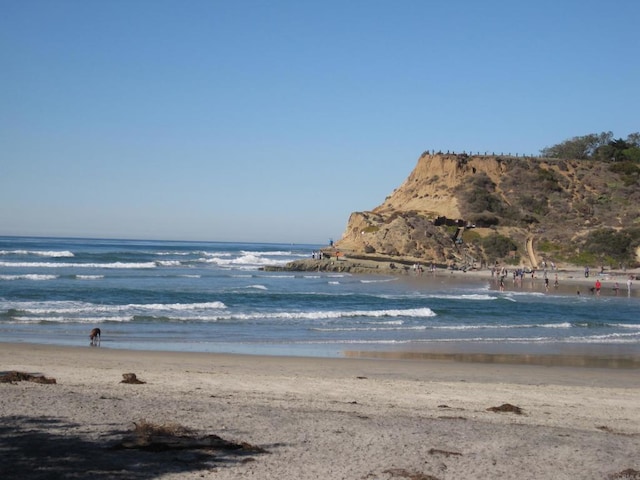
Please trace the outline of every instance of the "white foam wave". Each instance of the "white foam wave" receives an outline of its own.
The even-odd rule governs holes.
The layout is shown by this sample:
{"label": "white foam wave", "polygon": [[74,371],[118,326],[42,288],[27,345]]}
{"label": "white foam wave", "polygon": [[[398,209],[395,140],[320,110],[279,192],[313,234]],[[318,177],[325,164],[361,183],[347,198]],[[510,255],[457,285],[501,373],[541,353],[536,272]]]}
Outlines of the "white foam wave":
{"label": "white foam wave", "polygon": [[222,302],[217,301],[213,302],[162,304],[137,304],[115,305],[104,305],[82,302],[72,302],[63,301],[59,302],[50,302],[34,303],[28,302],[18,303],[8,306],[10,308],[18,310],[28,315],[42,315],[46,314],[57,315],[78,315],[88,313],[103,313],[105,314],[126,312],[132,315],[142,315],[151,312],[201,311],[202,310],[216,310],[227,309],[226,305]]}
{"label": "white foam wave", "polygon": [[625,324],[618,323],[614,324],[611,324],[612,327],[624,328],[629,329],[640,329],[640,324]]}
{"label": "white foam wave", "polygon": [[395,281],[398,279],[394,278],[390,278],[389,279],[385,279],[365,280],[360,280],[360,282],[365,284],[372,283],[385,283]]}
{"label": "white foam wave", "polygon": [[83,280],[94,280],[103,279],[104,277],[104,275],[75,275],[76,279]]}
{"label": "white foam wave", "polygon": [[518,329],[541,328],[570,328],[572,327],[571,323],[564,322],[557,324],[509,324],[511,325],[503,324],[498,324],[494,325],[488,324],[460,325],[442,325],[434,326],[433,329],[438,330],[457,330],[461,331],[468,330],[501,329]]}
{"label": "white foam wave", "polygon": [[543,292],[523,291],[516,291],[513,290],[501,292],[502,298],[507,300],[516,301],[513,297],[548,297],[549,295]]}
{"label": "white foam wave", "polygon": [[467,300],[480,301],[495,300],[499,297],[493,295],[487,294],[429,294],[424,296],[427,298],[441,299],[450,300]]}
{"label": "white foam wave", "polygon": [[70,257],[74,257],[73,253],[69,251],[41,251],[19,250],[0,250],[0,255],[27,255],[58,258]]}
{"label": "white foam wave", "polygon": [[131,316],[109,316],[108,318],[102,317],[85,317],[85,316],[72,319],[66,316],[48,316],[44,317],[30,316],[28,317],[14,317],[10,323],[15,324],[27,324],[50,323],[67,323],[74,322],[72,323],[91,324],[103,323],[106,321],[111,322],[124,323],[133,321]]}
{"label": "white foam wave", "polygon": [[193,320],[214,322],[227,321],[250,321],[273,320],[307,320],[311,321],[320,320],[329,320],[342,318],[365,317],[385,317],[389,316],[430,317],[437,315],[428,308],[421,309],[395,310],[367,311],[324,311],[302,312],[244,313],[223,313],[215,315],[210,314],[203,316],[184,318],[172,318],[172,320]]}
{"label": "white foam wave", "polygon": [[633,332],[631,333],[615,333],[598,335],[580,336],[582,337],[574,336],[568,337],[565,341],[573,342],[578,341],[591,343],[610,342],[628,342],[633,341],[634,343],[640,340],[640,332]]}
{"label": "white foam wave", "polygon": [[243,267],[258,268],[264,266],[275,266],[284,264],[287,260],[276,260],[250,254],[246,254],[239,257],[231,257],[213,256],[210,258],[201,258],[197,261],[223,266],[228,266]]}
{"label": "white foam wave", "polygon": [[551,324],[547,323],[547,324],[534,325],[534,327],[549,328],[571,328],[572,324],[568,322],[563,322],[561,323],[555,324]]}
{"label": "white foam wave", "polygon": [[313,328],[312,331],[331,332],[363,332],[386,331],[414,331],[418,330],[422,331],[428,328],[425,326],[408,326],[406,327],[347,327],[325,328]]}
{"label": "white foam wave", "polygon": [[130,269],[141,269],[154,268],[157,266],[155,262],[136,262],[128,263],[124,262],[102,263],[66,263],[44,262],[0,262],[0,266],[12,268],[79,268]]}
{"label": "white foam wave", "polygon": [[[290,251],[269,251],[265,252],[257,251],[250,251],[242,250],[241,253],[243,255],[247,255],[259,257],[262,256],[303,256],[301,255],[295,255]],[[303,255],[306,256],[308,255]]]}
{"label": "white foam wave", "polygon": [[194,252],[194,253],[205,256],[205,257],[222,258],[222,257],[227,258],[232,256],[232,254],[228,252],[210,252],[203,251],[199,252]]}
{"label": "white foam wave", "polygon": [[181,264],[181,262],[176,260],[161,260],[154,262],[159,266],[164,266],[168,267],[175,266],[180,266]]}
{"label": "white foam wave", "polygon": [[640,335],[634,334],[618,334],[586,336],[574,336],[561,338],[541,336],[537,337],[483,337],[461,338],[441,338],[419,339],[412,339],[411,342],[424,343],[502,343],[525,344],[550,344],[567,343],[590,344],[604,343],[609,344],[640,344]]}
{"label": "white foam wave", "polygon": [[55,275],[31,274],[26,274],[22,275],[0,275],[0,280],[8,280],[6,281],[15,280],[27,280],[40,281],[57,279],[59,277]]}
{"label": "white foam wave", "polygon": [[230,315],[228,318],[244,320],[271,319],[290,319],[319,320],[360,317],[401,317],[399,316],[420,318],[427,317],[432,317],[437,316],[430,308],[421,308],[417,309],[389,310],[368,310],[346,311],[324,311],[302,312],[253,313],[249,314]]}

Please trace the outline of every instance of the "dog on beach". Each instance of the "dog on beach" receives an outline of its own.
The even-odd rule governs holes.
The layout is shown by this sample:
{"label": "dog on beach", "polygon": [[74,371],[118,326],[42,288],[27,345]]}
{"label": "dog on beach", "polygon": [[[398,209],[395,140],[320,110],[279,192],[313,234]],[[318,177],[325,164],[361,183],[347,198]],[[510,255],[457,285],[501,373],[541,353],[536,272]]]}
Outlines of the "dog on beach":
{"label": "dog on beach", "polygon": [[91,331],[89,336],[90,340],[90,345],[93,346],[97,346],[100,344],[101,330],[98,328],[93,328]]}

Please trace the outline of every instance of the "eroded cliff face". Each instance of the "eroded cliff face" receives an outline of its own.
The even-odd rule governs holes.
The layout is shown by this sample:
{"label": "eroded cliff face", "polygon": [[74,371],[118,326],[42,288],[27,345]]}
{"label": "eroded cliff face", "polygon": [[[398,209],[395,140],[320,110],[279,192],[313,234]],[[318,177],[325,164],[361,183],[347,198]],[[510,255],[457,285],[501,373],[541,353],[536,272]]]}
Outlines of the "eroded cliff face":
{"label": "eroded cliff face", "polygon": [[379,206],[373,212],[382,213],[396,211],[414,211],[435,216],[444,216],[448,218],[461,218],[459,200],[456,195],[456,191],[466,178],[480,171],[484,172],[497,184],[503,172],[502,164],[493,157],[485,157],[481,158],[452,155],[425,155],[420,158],[417,165],[403,184]]}
{"label": "eroded cliff face", "polygon": [[439,264],[479,264],[497,262],[495,251],[488,252],[483,238],[498,235],[509,239],[513,244],[501,256],[515,258],[533,266],[546,257],[553,257],[550,253],[533,252],[533,246],[544,244],[568,246],[595,228],[608,227],[619,229],[638,224],[640,189],[637,185],[624,185],[619,177],[610,171],[608,164],[589,161],[570,161],[546,159],[446,154],[423,154],[406,180],[378,206],[369,211],[351,213],[344,235],[336,244],[337,248],[360,255],[396,256],[421,262],[435,262]]}

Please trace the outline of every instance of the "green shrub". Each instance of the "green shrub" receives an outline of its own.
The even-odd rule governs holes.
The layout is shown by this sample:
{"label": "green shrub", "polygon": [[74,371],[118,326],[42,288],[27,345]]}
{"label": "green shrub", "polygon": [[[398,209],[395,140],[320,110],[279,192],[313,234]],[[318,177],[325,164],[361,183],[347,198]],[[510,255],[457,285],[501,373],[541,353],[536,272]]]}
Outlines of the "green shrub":
{"label": "green shrub", "polygon": [[510,252],[517,251],[517,245],[509,238],[496,233],[486,237],[482,241],[482,246],[488,258],[504,258],[508,256]]}
{"label": "green shrub", "polygon": [[470,243],[474,242],[481,241],[482,237],[479,233],[471,230],[465,230],[462,236],[465,243]]}
{"label": "green shrub", "polygon": [[602,260],[607,259],[607,263],[626,263],[633,262],[635,258],[635,250],[640,244],[640,228],[636,227],[617,231],[613,229],[600,229],[590,233],[586,238],[583,244],[583,251]]}
{"label": "green shrub", "polygon": [[599,261],[597,256],[590,252],[581,252],[572,255],[567,258],[567,261],[575,265],[580,265],[584,266],[591,265],[598,265]]}

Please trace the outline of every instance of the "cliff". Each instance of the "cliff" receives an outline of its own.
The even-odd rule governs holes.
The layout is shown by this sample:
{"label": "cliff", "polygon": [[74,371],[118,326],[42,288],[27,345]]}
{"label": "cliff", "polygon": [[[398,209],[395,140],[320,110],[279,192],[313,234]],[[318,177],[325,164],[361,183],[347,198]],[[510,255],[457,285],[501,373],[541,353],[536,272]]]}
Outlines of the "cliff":
{"label": "cliff", "polygon": [[640,260],[640,168],[637,164],[624,167],[606,162],[494,156],[471,156],[464,154],[431,154],[425,153],[402,185],[371,211],[355,212],[350,215],[345,232],[333,247],[351,257],[395,259],[402,262],[430,263],[469,268],[501,262],[538,268],[544,262],[599,265],[607,263],[616,267],[637,264]]}

